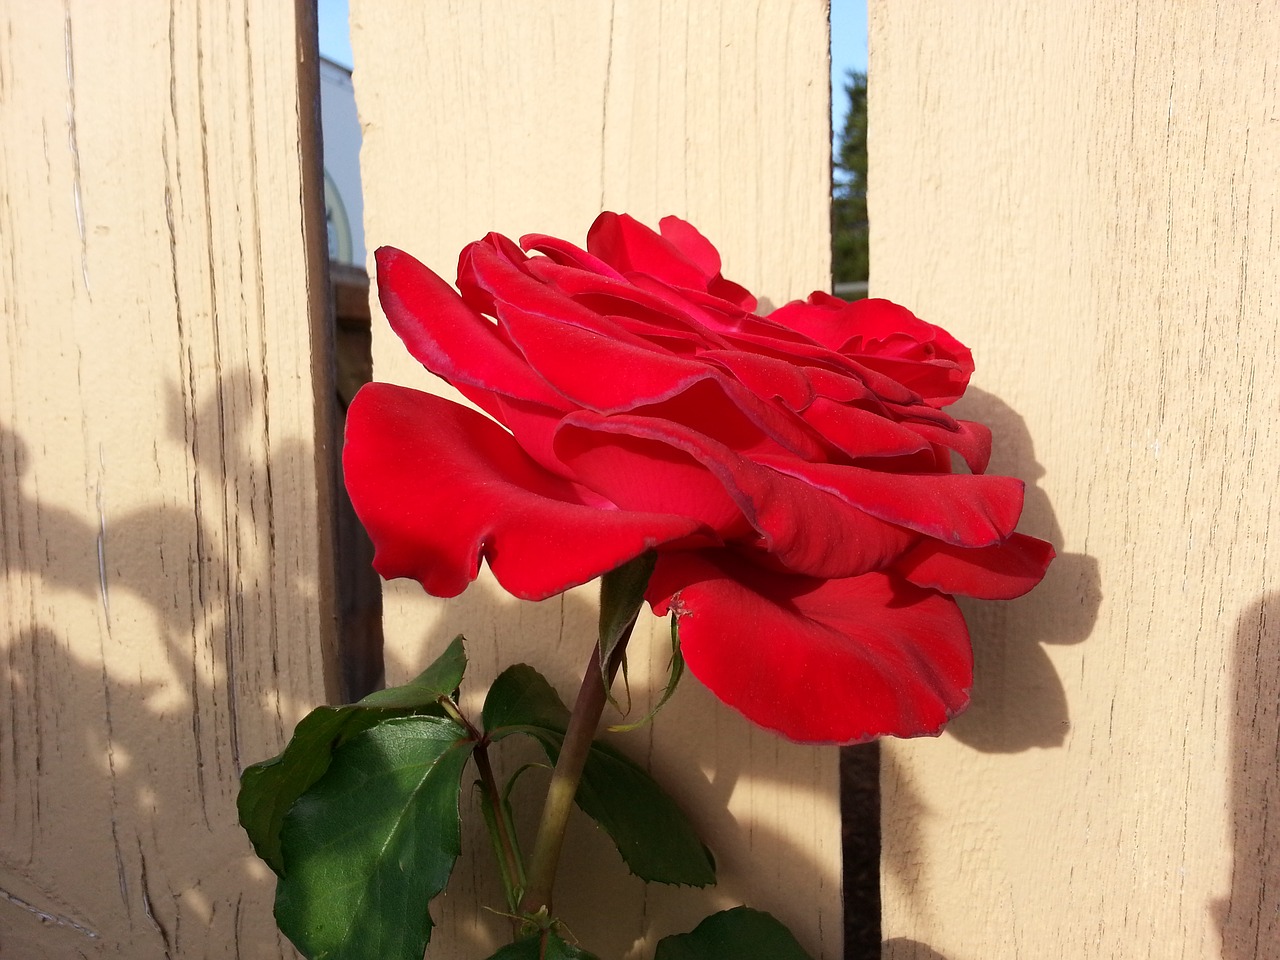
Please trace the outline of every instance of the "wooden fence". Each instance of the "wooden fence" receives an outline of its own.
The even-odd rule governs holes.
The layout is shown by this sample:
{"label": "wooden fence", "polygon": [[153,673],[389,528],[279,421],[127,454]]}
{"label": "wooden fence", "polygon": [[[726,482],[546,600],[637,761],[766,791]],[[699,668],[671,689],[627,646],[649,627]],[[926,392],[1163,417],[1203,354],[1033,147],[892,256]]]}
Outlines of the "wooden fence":
{"label": "wooden fence", "polygon": [[968,409],[997,428],[995,466],[1029,482],[1026,528],[1057,543],[1060,556],[1043,586],[1015,605],[973,608],[977,675],[974,708],[939,741],[887,744],[883,773],[885,934],[891,958],[1262,958],[1280,955],[1280,717],[1280,386],[1280,11],[1269,3],[1137,2],[935,4],[884,0],[871,8],[871,292],[903,300],[973,345],[980,368]]}
{"label": "wooden fence", "polygon": [[[975,709],[938,741],[891,744],[884,758],[884,924],[889,958],[1266,957],[1280,940],[1280,853],[1268,806],[1280,810],[1280,639],[1276,541],[1280,537],[1276,207],[1280,172],[1280,17],[1266,4],[872,2],[872,294],[896,297],[970,342],[981,364],[969,410],[997,427],[996,467],[1029,481],[1027,527],[1063,553],[1043,588],[1012,606],[972,608],[979,668]],[[273,753],[305,710],[342,692],[334,567],[334,393],[319,171],[313,10],[268,0],[0,3],[0,303],[5,371],[0,396],[0,957],[290,957],[270,918],[272,885],[235,823],[235,783],[242,766]],[[729,274],[776,303],[828,285],[829,110],[826,7],[820,0],[585,0],[550,3],[351,0],[356,91],[364,132],[365,233],[447,271],[462,244],[492,229],[580,237],[600,208],[688,216],[720,245]],[[752,730],[689,682],[657,726],[624,742],[685,800],[720,857],[722,885],[702,896],[632,884],[604,900],[587,864],[615,854],[589,827],[572,834],[563,900],[572,930],[606,956],[636,960],[711,909],[746,901],[780,915],[818,960],[840,957],[839,817],[833,751],[792,746]],[[448,604],[394,583],[385,592],[387,677],[402,680],[458,629],[470,636],[475,680],[492,678],[512,643],[567,690],[593,623],[589,592],[535,605],[510,602],[487,580]],[[436,956],[480,957],[503,933],[482,844],[468,834],[457,889],[437,907]],[[373,312],[375,376],[418,386],[428,384]],[[666,654],[646,623],[632,682],[641,701]]]}

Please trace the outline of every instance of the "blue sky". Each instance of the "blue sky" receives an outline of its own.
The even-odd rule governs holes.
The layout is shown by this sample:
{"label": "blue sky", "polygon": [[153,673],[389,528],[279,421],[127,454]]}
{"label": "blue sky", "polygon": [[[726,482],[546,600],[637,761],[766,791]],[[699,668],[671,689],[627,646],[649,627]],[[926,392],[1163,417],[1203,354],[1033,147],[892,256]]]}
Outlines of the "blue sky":
{"label": "blue sky", "polygon": [[319,44],[320,52],[322,56],[343,66],[350,70],[352,66],[352,56],[348,23],[348,0],[318,0]]}
{"label": "blue sky", "polygon": [[833,137],[841,130],[849,105],[844,92],[844,79],[849,70],[866,72],[868,60],[867,17],[866,0],[831,0],[831,37],[832,123]]}
{"label": "blue sky", "polygon": [[[867,67],[867,17],[866,0],[831,0],[832,72],[832,125],[833,135],[841,129],[849,105],[843,89],[845,76],[849,70],[865,71]],[[348,0],[318,0],[320,53],[324,56],[350,69],[353,65],[348,26]]]}

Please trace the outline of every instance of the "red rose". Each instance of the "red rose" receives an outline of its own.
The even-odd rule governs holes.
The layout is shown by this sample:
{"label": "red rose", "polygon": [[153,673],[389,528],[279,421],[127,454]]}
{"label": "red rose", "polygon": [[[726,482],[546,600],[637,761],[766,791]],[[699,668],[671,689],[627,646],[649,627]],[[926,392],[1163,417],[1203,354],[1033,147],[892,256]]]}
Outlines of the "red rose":
{"label": "red rose", "polygon": [[[991,449],[987,428],[952,418],[940,409],[962,395],[973,367],[970,352],[944,331],[881,299],[845,303],[820,292],[760,318],[751,294],[721,276],[719,254],[691,225],[670,216],[658,234],[626,216],[605,213],[589,230],[586,250],[547,236],[488,236],[462,250],[456,290],[409,255],[386,246],[377,252],[379,296],[391,324],[414,356],[488,414],[390,383],[366,385],[350,407],[344,461],[350,495],[377,548],[375,566],[384,577],[414,577],[434,596],[455,596],[475,578],[483,556],[504,588],[520,598],[541,599],[592,579],[651,549],[659,554],[646,597],[657,615],[675,614],[687,665],[716,695],[757,723],[800,741],[857,742],[885,734],[935,733],[967,703],[972,659],[966,627],[951,594],[1011,599],[1037,584],[1054,552],[1047,543],[1013,532],[1023,505],[1023,484],[1012,478],[982,475]],[[951,473],[951,450],[966,460],[973,474]]]}

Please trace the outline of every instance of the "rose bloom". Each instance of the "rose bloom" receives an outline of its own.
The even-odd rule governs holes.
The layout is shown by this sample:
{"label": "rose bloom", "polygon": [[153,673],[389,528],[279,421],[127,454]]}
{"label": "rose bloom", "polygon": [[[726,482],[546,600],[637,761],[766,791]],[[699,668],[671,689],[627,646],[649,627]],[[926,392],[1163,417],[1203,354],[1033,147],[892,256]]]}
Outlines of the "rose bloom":
{"label": "rose bloom", "polygon": [[[485,413],[406,387],[377,383],[364,386],[349,409],[344,464],[351,498],[376,547],[375,568],[386,578],[416,578],[433,596],[454,597],[476,578],[482,557],[504,588],[517,597],[540,600],[591,580],[649,550],[658,552],[646,598],[656,615],[674,614],[687,667],[719,698],[755,722],[797,741],[842,743],[934,733],[967,704],[972,672],[970,638],[952,593],[999,600],[1022,595],[1039,581],[1054,553],[1049,544],[1014,531],[1024,503],[1022,482],[983,474],[990,454],[990,431],[942,412],[965,391],[973,366],[970,351],[944,331],[886,300],[843,301],[819,292],[761,317],[750,293],[722,276],[719,254],[690,224],[670,216],[657,233],[626,215],[605,213],[590,228],[585,249],[546,235],[523,236],[520,245],[494,232],[461,251],[456,289],[406,253],[385,246],[376,252],[381,307],[411,354]],[[953,450],[972,473],[952,473]]]}

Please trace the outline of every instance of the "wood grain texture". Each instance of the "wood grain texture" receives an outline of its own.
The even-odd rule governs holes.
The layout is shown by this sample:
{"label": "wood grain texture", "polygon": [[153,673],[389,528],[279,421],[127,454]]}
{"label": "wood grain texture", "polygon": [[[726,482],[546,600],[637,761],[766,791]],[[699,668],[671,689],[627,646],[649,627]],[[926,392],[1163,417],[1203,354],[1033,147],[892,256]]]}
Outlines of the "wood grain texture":
{"label": "wood grain texture", "polygon": [[273,885],[236,824],[234,801],[241,767],[274,753],[298,717],[326,693],[322,651],[332,631],[326,476],[315,438],[328,435],[315,400],[333,396],[323,350],[313,366],[312,337],[323,317],[323,212],[299,160],[311,147],[310,96],[300,111],[299,26],[291,4],[178,1],[171,3],[0,3],[0,316],[3,362],[0,390],[0,726],[0,954],[7,958],[279,957],[288,954],[270,919]]}
{"label": "wood grain texture", "polygon": [[[363,132],[362,171],[369,248],[388,243],[408,250],[451,279],[460,247],[494,229],[514,237],[537,230],[580,242],[601,209],[626,211],[650,223],[669,213],[687,217],[720,247],[728,274],[776,304],[829,285],[829,109],[826,5],[821,0],[734,2],[417,3],[355,0],[352,4],[354,79]],[[719,860],[721,883],[706,893],[644,885],[629,876],[607,840],[584,821],[575,823],[556,903],[582,944],[606,957],[649,957],[655,937],[692,928],[708,912],[744,901],[774,912],[793,927],[816,958],[840,956],[839,820],[835,751],[788,745],[752,728],[690,680],[652,728],[619,738],[621,747],[651,766],[691,812]],[[482,690],[502,665],[522,659],[536,664],[568,696],[575,690],[595,632],[595,594],[589,587],[537,605],[507,599],[487,575],[458,600],[434,602],[414,584],[389,584],[386,592],[388,680],[409,676],[460,630],[470,639],[472,690]],[[430,949],[434,956],[481,957],[506,936],[506,921],[483,910],[503,902],[489,851],[469,806],[470,829],[450,894],[431,909],[440,924]],[[665,671],[669,648],[666,626],[643,622],[632,645],[632,685],[638,716]],[[374,308],[374,377],[447,393],[404,352]]]}
{"label": "wood grain texture", "polygon": [[1039,590],[1013,605],[971,605],[977,672],[974,707],[939,741],[890,745],[884,760],[884,924],[887,958],[1262,958],[1280,949],[1280,770],[1280,551],[1280,454],[1277,206],[1280,196],[1280,12],[1266,3],[938,4],[877,0],[871,16],[870,203],[873,295],[896,298],[973,345],[980,391],[966,408],[997,428],[995,467],[1029,482],[1025,529],[1055,541],[1062,555]]}

